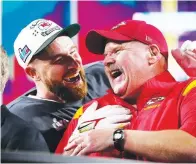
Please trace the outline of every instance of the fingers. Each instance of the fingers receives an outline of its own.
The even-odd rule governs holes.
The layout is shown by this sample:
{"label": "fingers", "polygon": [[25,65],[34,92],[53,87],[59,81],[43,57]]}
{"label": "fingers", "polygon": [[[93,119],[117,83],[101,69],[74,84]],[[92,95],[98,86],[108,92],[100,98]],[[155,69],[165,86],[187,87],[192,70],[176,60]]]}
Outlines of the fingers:
{"label": "fingers", "polygon": [[[188,50],[184,53],[191,56],[195,58],[196,60],[196,52],[192,51]],[[196,49],[194,50],[196,51]]]}
{"label": "fingers", "polygon": [[66,147],[65,146],[64,151],[68,151],[76,147],[77,145],[77,143],[75,142],[70,142],[72,143],[68,143]]}
{"label": "fingers", "polygon": [[110,111],[110,115],[123,114],[130,114],[131,112],[129,109],[121,106],[111,106]]}
{"label": "fingers", "polygon": [[78,145],[77,146],[74,150],[72,154],[69,156],[75,156],[83,149],[82,144],[82,143]]}
{"label": "fingers", "polygon": [[196,58],[196,53],[192,52],[194,51],[187,50],[184,52],[183,53],[180,49],[176,49],[171,51],[172,55],[175,59],[179,65],[185,69],[185,68],[189,68],[187,67],[191,64],[189,63],[195,62]]}
{"label": "fingers", "polygon": [[81,143],[83,139],[81,138],[83,137],[78,137],[76,138],[72,138],[65,148],[63,149],[66,151],[68,151],[73,148],[77,147],[79,143]]}
{"label": "fingers", "polygon": [[64,151],[62,155],[67,156],[69,156],[73,153],[74,149],[72,149],[68,151]]}
{"label": "fingers", "polygon": [[101,108],[95,111],[95,117],[94,119],[102,118],[103,117],[107,117],[113,115],[128,114],[132,113],[130,111],[130,110],[124,107],[115,105],[116,106],[111,105],[107,105],[107,106]]}
{"label": "fingers", "polygon": [[[98,124],[95,128],[96,129],[103,129],[104,128],[105,129],[110,128],[114,129],[121,128],[123,129],[128,127],[130,124],[130,122],[126,122],[128,123],[124,123],[110,124],[106,125],[101,123],[102,124]],[[104,125],[106,126],[103,126]]]}
{"label": "fingers", "polygon": [[192,41],[188,40],[186,41],[182,44],[182,45],[180,49],[178,49],[172,50],[172,54],[174,58],[178,61],[183,60],[184,57],[182,56],[186,55],[184,56],[188,55],[195,56],[196,50],[196,41]]}
{"label": "fingers", "polygon": [[76,148],[70,156],[75,156],[88,155],[86,154],[90,153],[90,148],[86,145],[85,144],[83,141],[80,145],[79,144],[77,148],[76,146]]}
{"label": "fingers", "polygon": [[196,41],[192,41],[189,40],[185,41],[182,45],[180,49],[182,50],[180,51],[192,51],[192,53],[195,49],[196,51]]}
{"label": "fingers", "polygon": [[182,54],[182,51],[180,49],[176,49],[171,51],[172,55],[178,63],[179,65],[181,61],[182,61],[184,57]]}
{"label": "fingers", "polygon": [[130,122],[130,120],[132,117],[132,115],[114,115],[116,116],[112,116],[105,118],[109,123],[116,123],[128,121]]}
{"label": "fingers", "polygon": [[78,156],[87,155],[88,153],[88,149],[90,148],[86,147],[82,149],[77,155]]}
{"label": "fingers", "polygon": [[129,126],[130,124],[130,120],[129,122],[117,123],[110,123],[107,121],[102,121],[101,119],[100,123],[99,121],[95,128],[96,129],[103,129],[110,128],[114,129],[119,128],[124,128]]}
{"label": "fingers", "polygon": [[110,116],[114,115],[129,114],[132,112],[127,108],[123,107],[119,105],[108,105],[98,109],[97,110],[98,102],[96,101],[94,102],[86,109],[84,113],[79,120],[79,124],[80,123],[91,120],[96,119],[97,119]]}
{"label": "fingers", "polygon": [[75,134],[77,135],[73,135],[69,138],[68,143],[69,143],[76,139],[81,135],[79,134]]}
{"label": "fingers", "polygon": [[190,40],[186,40],[188,41],[185,41],[182,45],[180,49],[182,51],[186,51],[188,47],[192,42]]}
{"label": "fingers", "polygon": [[115,129],[121,128],[119,129],[124,129],[128,127],[129,127],[130,123],[131,122],[127,123],[123,123],[115,124],[115,128],[114,126]]}

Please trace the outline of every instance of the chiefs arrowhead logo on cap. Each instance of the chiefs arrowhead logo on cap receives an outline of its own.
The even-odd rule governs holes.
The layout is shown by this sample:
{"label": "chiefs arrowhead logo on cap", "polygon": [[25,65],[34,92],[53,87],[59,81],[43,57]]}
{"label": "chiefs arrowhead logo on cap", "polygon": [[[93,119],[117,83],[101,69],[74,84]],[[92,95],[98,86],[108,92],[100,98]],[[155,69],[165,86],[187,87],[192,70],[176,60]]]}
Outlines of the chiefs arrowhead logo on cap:
{"label": "chiefs arrowhead logo on cap", "polygon": [[41,30],[46,30],[50,27],[52,23],[48,21],[44,21],[42,22],[38,25],[38,28]]}
{"label": "chiefs arrowhead logo on cap", "polygon": [[31,23],[33,24],[30,25],[30,29],[32,29],[36,27],[37,25],[39,29],[42,30],[47,30],[52,24],[52,22],[51,21],[38,19],[39,20],[37,20]]}

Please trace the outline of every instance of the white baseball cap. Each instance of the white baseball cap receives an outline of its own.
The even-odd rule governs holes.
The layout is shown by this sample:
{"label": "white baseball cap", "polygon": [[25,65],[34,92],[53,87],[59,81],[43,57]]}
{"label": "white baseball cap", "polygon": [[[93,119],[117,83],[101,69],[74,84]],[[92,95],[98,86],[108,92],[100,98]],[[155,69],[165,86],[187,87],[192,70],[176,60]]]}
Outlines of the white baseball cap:
{"label": "white baseball cap", "polygon": [[38,19],[33,21],[29,24],[23,29],[21,31],[18,35],[14,43],[14,52],[16,56],[18,62],[21,67],[26,68],[33,56],[37,54],[41,51],[59,36],[66,36],[70,37],[70,38],[74,36],[78,33],[80,29],[80,25],[76,23],[77,24],[72,24],[65,28],[60,27],[59,25],[50,20],[42,19]]}

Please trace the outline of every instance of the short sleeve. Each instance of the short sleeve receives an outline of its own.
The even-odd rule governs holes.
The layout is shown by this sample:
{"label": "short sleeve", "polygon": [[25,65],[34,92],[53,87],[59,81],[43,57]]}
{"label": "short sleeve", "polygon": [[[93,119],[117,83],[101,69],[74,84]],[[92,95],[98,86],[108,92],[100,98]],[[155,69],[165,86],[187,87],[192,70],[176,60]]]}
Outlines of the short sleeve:
{"label": "short sleeve", "polygon": [[190,134],[196,137],[196,86],[192,88],[184,95],[184,98],[181,105],[180,113],[180,117],[181,125],[180,129],[185,131]]}

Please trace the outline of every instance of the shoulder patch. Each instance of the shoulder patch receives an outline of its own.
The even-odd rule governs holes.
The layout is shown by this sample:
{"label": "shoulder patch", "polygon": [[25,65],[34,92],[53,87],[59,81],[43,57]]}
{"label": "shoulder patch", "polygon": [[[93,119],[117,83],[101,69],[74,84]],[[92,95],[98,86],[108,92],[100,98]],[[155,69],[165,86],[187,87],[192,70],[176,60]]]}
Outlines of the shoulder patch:
{"label": "shoulder patch", "polygon": [[83,113],[83,106],[79,108],[75,114],[74,113],[73,119],[78,119]]}
{"label": "shoulder patch", "polygon": [[188,84],[189,85],[185,87],[187,88],[185,88],[183,94],[181,95],[185,96],[194,88],[196,87],[196,80],[192,81],[192,82]]}

